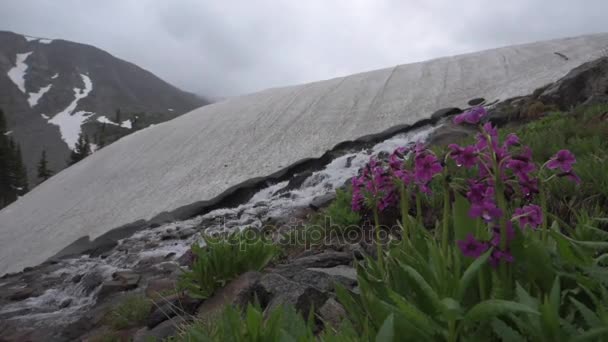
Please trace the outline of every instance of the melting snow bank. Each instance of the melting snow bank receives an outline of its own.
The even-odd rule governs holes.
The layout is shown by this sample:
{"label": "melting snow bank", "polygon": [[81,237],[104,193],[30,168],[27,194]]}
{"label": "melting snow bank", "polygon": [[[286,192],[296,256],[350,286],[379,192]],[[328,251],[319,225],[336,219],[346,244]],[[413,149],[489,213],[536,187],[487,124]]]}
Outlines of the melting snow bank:
{"label": "melting snow bank", "polygon": [[87,75],[81,74],[81,77],[84,84],[84,89],[74,88],[74,94],[75,98],[69,106],[61,112],[57,114],[47,122],[59,126],[62,137],[70,149],[74,149],[76,143],[81,132],[81,126],[85,120],[95,113],[83,111],[74,112],[80,100],[87,97],[93,89],[93,85],[91,80]]}
{"label": "melting snow bank", "polygon": [[52,85],[53,84],[49,84],[48,86],[40,88],[38,92],[30,93],[29,92],[28,102],[30,106],[31,107],[32,107],[36,106],[40,98],[51,89]]}
{"label": "melting snow bank", "polygon": [[6,276],[0,279],[0,294],[6,293],[15,294],[25,293],[24,300],[3,302],[0,296],[0,320],[7,320],[18,326],[42,328],[49,327],[56,329],[76,321],[95,305],[101,295],[106,292],[105,284],[121,272],[131,272],[141,277],[140,284],[159,274],[179,272],[180,257],[186,254],[193,242],[203,243],[201,232],[236,231],[251,227],[261,228],[266,221],[279,218],[287,220],[297,211],[310,206],[315,199],[332,193],[350,180],[369,159],[373,155],[392,152],[395,148],[425,140],[438,126],[425,126],[405,133],[400,133],[376,144],[360,145],[345,149],[317,170],[291,174],[289,178],[276,183],[270,183],[260,189],[244,203],[236,206],[219,208],[187,220],[173,222],[138,231],[129,237],[119,240],[115,246],[104,251],[97,250],[85,255],[66,258],[47,263],[22,273]]}
{"label": "melting snow bank", "polygon": [[25,74],[29,66],[24,62],[29,56],[32,52],[26,52],[28,53],[16,54],[16,60],[15,67],[11,68],[7,73],[8,76],[14,84],[18,87],[21,92],[26,93],[25,86]]}

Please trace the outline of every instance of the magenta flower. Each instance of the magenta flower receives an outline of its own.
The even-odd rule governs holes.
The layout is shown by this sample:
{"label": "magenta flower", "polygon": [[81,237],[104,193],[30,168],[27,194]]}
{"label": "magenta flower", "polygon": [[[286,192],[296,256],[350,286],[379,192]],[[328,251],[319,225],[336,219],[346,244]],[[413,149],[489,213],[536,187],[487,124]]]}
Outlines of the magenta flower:
{"label": "magenta flower", "polygon": [[463,166],[466,168],[470,168],[476,165],[477,159],[477,152],[474,146],[461,147],[455,144],[451,144],[447,147],[451,149],[450,155],[452,159],[456,162],[457,166]]}
{"label": "magenta flower", "polygon": [[397,179],[402,182],[406,185],[410,184],[412,181],[413,176],[412,175],[410,171],[406,170],[397,170],[393,172],[393,173],[396,179]]}
{"label": "magenta flower", "polygon": [[552,169],[556,169],[558,168],[564,172],[568,172],[572,171],[572,166],[576,161],[575,156],[568,150],[560,150],[549,160],[547,164],[547,168]]}
{"label": "magenta flower", "polygon": [[506,148],[513,146],[519,145],[519,138],[513,133],[512,133],[508,135],[504,142],[503,146]]}
{"label": "magenta flower", "polygon": [[464,113],[458,115],[454,117],[453,122],[456,124],[461,124],[465,122],[469,124],[478,124],[481,120],[481,119],[487,115],[486,108],[479,106],[481,107],[475,107]]}
{"label": "magenta flower", "polygon": [[542,210],[538,205],[527,205],[522,208],[517,208],[514,213],[514,215],[519,221],[520,227],[523,228],[528,225],[532,228],[536,228],[541,225],[543,221]]}
{"label": "magenta flower", "polygon": [[487,199],[491,200],[494,196],[495,192],[494,193],[494,188],[485,183],[476,183],[470,180],[469,183],[469,190],[467,193],[467,197],[472,204],[479,204],[483,202]]}
{"label": "magenta flower", "polygon": [[572,171],[568,172],[566,172],[564,173],[558,174],[558,177],[566,177],[577,184],[581,184],[581,180],[579,176]]}
{"label": "magenta flower", "polygon": [[539,193],[539,183],[537,178],[532,178],[527,175],[528,174],[524,174],[519,176],[519,184],[524,198],[529,199],[535,194]]}
{"label": "magenta flower", "polygon": [[487,222],[491,221],[498,218],[502,216],[502,210],[497,207],[495,203],[489,200],[485,200],[480,203],[473,203],[469,211],[469,216],[473,218],[481,217],[483,219]]}
{"label": "magenta flower", "polygon": [[[500,226],[497,225],[492,228],[493,236],[492,234],[491,244],[496,247],[500,247],[502,241],[502,237],[501,230]],[[508,221],[506,225],[506,245],[508,246],[510,243],[515,237],[515,231],[513,228],[512,223]]]}
{"label": "magenta flower", "polygon": [[464,256],[468,257],[477,258],[487,251],[489,247],[487,243],[479,241],[473,236],[474,235],[470,233],[466,236],[465,240],[461,240],[457,241],[458,246],[461,250]]}
{"label": "magenta flower", "polygon": [[442,172],[443,168],[435,155],[428,153],[422,155],[418,155],[415,159],[415,165],[414,176],[417,182],[422,184],[428,182],[438,173]]}
{"label": "magenta flower", "polygon": [[500,264],[501,261],[511,263],[515,260],[514,259],[511,253],[507,251],[503,251],[498,249],[495,249],[490,257],[490,263],[493,268],[497,268]]}

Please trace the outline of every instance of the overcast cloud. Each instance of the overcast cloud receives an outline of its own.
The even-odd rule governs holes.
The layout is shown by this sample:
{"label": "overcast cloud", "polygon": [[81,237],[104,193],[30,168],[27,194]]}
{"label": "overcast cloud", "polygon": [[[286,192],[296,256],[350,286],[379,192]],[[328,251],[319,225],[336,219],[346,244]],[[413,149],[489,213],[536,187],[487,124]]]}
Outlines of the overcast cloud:
{"label": "overcast cloud", "polygon": [[145,68],[182,89],[213,97],[237,95],[271,87],[307,82],[438,57],[517,43],[608,31],[608,0],[518,0],[496,1],[468,0],[347,0],[341,1],[319,0],[244,0],[240,1],[218,0],[101,0],[0,0],[0,29],[37,36],[71,40],[96,46]]}

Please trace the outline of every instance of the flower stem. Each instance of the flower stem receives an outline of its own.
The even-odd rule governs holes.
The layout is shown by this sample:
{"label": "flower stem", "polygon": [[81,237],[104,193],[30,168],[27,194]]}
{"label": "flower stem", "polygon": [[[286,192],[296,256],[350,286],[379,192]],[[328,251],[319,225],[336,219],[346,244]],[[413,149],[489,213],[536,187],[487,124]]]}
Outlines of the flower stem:
{"label": "flower stem", "polygon": [[422,211],[421,194],[420,192],[416,194],[416,218],[419,225],[422,226],[423,222],[422,217]]}
{"label": "flower stem", "polygon": [[375,226],[376,242],[377,252],[377,256],[380,269],[382,270],[384,269],[383,264],[383,253],[381,241],[380,230],[379,215],[377,206],[374,206],[373,211],[374,220]]}
{"label": "flower stem", "polygon": [[450,201],[450,192],[449,185],[446,180],[445,184],[444,195],[443,221],[442,232],[442,249],[445,256],[447,256],[448,250],[449,228],[450,208],[451,210]]}
{"label": "flower stem", "polygon": [[548,236],[548,231],[547,208],[547,204],[546,195],[543,182],[541,183],[539,187],[539,195],[541,204],[542,214],[542,221],[541,225],[542,229],[542,241],[546,243]]}
{"label": "flower stem", "polygon": [[400,205],[401,203],[401,215],[402,219],[403,237],[404,240],[409,240],[408,222],[409,210],[409,192],[410,191],[406,190],[405,184],[401,184],[400,190],[401,194]]}

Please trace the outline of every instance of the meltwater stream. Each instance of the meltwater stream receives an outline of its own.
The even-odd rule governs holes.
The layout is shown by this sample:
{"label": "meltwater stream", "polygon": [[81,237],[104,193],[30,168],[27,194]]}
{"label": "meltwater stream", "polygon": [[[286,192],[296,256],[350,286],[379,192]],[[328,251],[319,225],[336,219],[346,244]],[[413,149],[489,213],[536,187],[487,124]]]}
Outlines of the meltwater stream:
{"label": "meltwater stream", "polygon": [[201,231],[232,231],[250,227],[261,228],[269,219],[288,218],[297,210],[308,207],[317,198],[334,192],[359,172],[372,155],[393,151],[398,147],[425,140],[437,127],[426,126],[406,133],[396,135],[367,149],[351,151],[333,160],[321,170],[312,173],[298,186],[288,186],[290,182],[286,181],[271,185],[259,191],[247,202],[234,208],[218,209],[196,218],[167,224],[135,233],[130,237],[122,240],[110,251],[100,256],[86,256],[64,259],[55,264],[42,267],[30,271],[0,279],[0,291],[5,290],[16,292],[34,290],[29,298],[19,301],[11,301],[0,307],[0,322],[5,321],[19,322],[30,327],[42,328],[51,325],[66,325],[76,320],[95,304],[103,281],[111,280],[114,272],[127,271],[142,275],[142,282],[146,280],[145,275],[160,275],[179,271],[178,259],[196,242],[202,243]]}

